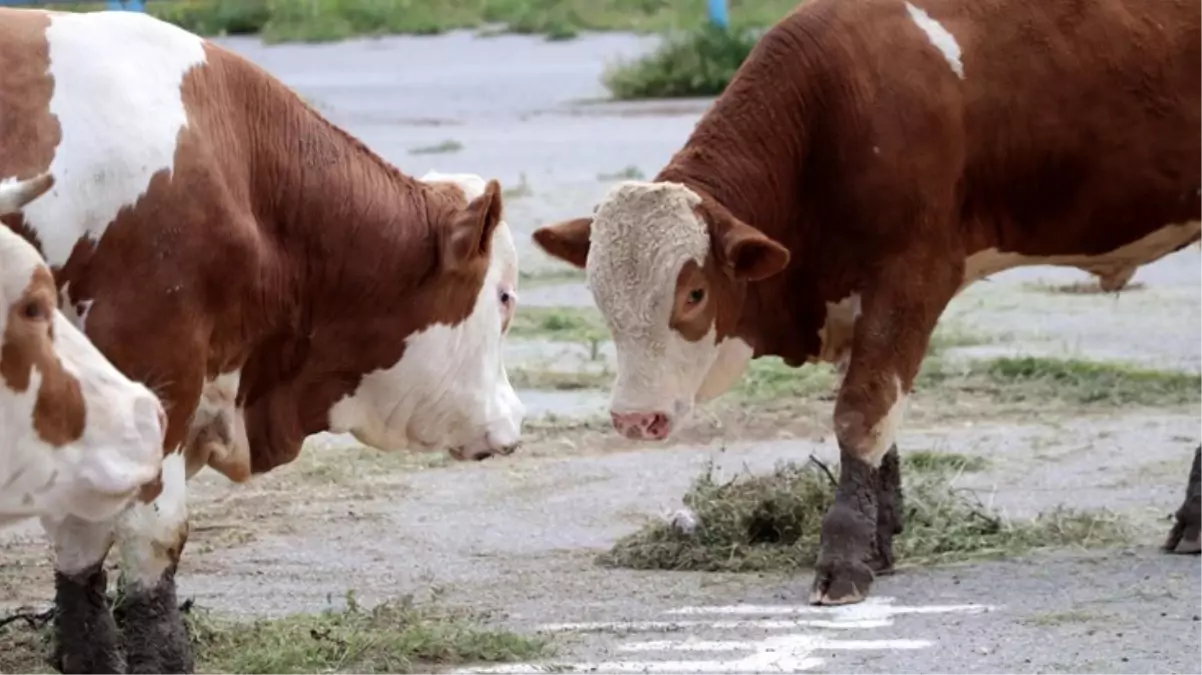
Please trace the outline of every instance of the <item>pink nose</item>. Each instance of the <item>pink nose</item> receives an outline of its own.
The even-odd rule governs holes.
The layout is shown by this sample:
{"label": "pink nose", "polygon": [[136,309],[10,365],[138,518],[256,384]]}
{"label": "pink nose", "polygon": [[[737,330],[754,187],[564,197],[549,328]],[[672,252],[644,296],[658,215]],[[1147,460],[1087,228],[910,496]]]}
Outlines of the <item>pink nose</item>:
{"label": "pink nose", "polygon": [[671,430],[671,422],[667,414],[661,412],[647,413],[643,412],[627,413],[619,413],[613,412],[611,416],[614,427],[625,437],[634,440],[662,440],[668,437]]}

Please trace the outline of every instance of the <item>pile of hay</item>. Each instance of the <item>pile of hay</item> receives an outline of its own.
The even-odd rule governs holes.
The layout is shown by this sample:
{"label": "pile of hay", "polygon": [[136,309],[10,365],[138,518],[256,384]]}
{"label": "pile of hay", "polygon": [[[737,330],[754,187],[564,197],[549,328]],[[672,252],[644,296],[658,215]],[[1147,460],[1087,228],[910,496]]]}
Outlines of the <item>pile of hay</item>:
{"label": "pile of hay", "polygon": [[[739,572],[788,571],[812,566],[817,559],[822,518],[834,498],[837,467],[828,470],[813,460],[804,464],[782,463],[767,475],[741,474],[719,483],[711,466],[701,474],[683,497],[685,509],[667,520],[648,524],[599,556],[598,562],[605,566],[645,569]],[[1114,514],[1056,509],[1029,521],[1011,521],[989,512],[970,491],[952,488],[948,471],[911,471],[903,459],[905,531],[893,541],[897,564],[919,564],[1014,554],[1036,548],[1058,546],[1098,546],[1123,542],[1129,537],[1126,523]]]}

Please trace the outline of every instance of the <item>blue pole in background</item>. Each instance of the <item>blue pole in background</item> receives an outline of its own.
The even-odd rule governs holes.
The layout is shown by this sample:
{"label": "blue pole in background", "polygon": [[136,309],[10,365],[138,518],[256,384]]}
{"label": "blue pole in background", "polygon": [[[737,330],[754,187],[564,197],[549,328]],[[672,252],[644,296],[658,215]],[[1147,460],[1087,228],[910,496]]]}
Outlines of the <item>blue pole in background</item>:
{"label": "blue pole in background", "polygon": [[729,20],[727,0],[708,0],[710,22],[724,30],[729,28]]}
{"label": "blue pole in background", "polygon": [[128,11],[145,12],[144,0],[108,0],[106,4],[106,9],[110,11]]}

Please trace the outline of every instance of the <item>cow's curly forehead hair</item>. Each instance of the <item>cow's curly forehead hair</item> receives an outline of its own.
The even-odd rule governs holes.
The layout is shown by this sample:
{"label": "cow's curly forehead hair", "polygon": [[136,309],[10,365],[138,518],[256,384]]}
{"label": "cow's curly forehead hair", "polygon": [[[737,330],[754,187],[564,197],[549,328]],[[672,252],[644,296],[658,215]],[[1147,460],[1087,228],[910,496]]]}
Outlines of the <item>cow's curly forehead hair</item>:
{"label": "cow's curly forehead hair", "polygon": [[[665,321],[668,308],[659,306],[652,295],[671,290],[681,266],[690,259],[702,265],[710,249],[710,237],[705,222],[695,213],[702,200],[696,193],[680,184],[629,181],[614,186],[599,204],[592,225],[587,270],[589,283],[612,320],[618,326],[632,326],[654,320],[653,310],[663,309]],[[648,288],[657,289],[651,294],[646,293]]]}

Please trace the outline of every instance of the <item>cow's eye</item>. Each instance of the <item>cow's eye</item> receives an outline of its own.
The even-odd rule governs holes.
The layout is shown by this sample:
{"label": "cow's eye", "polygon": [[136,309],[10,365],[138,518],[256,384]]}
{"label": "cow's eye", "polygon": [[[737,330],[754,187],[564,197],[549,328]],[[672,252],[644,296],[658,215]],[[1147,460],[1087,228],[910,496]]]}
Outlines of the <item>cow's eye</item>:
{"label": "cow's eye", "polygon": [[694,289],[689,293],[688,298],[688,303],[695,305],[700,303],[704,300],[705,296],[705,291],[702,289]]}
{"label": "cow's eye", "polygon": [[507,306],[511,304],[515,301],[514,295],[508,291],[500,291],[500,300],[503,305]]}

